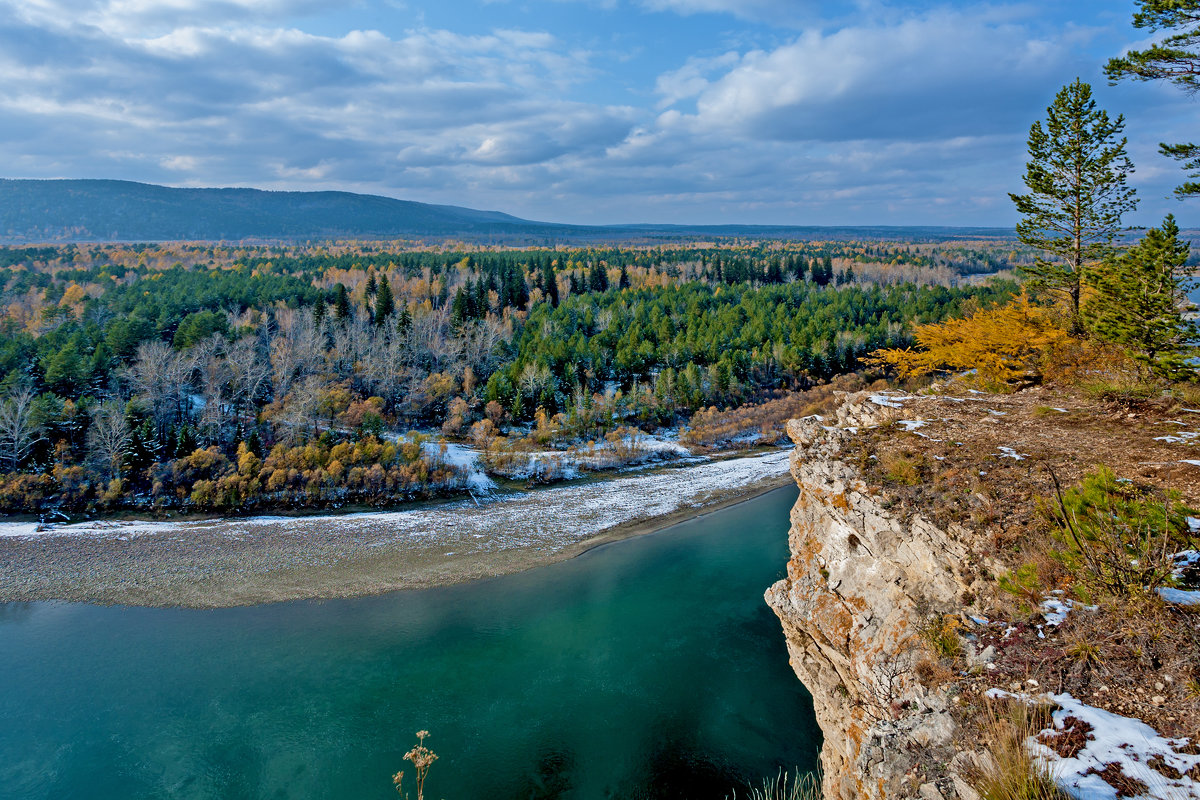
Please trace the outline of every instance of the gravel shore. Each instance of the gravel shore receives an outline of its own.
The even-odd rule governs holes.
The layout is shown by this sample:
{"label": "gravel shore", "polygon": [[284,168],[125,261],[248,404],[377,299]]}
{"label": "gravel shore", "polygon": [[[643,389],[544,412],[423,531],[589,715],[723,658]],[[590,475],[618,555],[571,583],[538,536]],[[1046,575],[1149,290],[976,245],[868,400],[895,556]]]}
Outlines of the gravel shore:
{"label": "gravel shore", "polygon": [[0,522],[0,602],[56,600],[151,606],[226,607],[305,598],[335,598],[454,583],[514,572],[572,557],[599,544],[635,535],[789,484],[787,450],[723,460],[694,466],[672,467],[613,478],[496,496],[480,503],[468,500],[409,510],[303,517],[258,517],[177,522],[108,521],[58,526],[36,534],[28,524]]}

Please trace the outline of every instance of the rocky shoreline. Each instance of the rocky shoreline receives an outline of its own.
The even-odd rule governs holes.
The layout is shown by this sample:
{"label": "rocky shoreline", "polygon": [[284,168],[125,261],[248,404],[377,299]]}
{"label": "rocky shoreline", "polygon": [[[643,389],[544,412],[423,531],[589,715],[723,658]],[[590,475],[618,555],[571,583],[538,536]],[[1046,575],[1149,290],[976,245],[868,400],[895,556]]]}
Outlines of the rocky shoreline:
{"label": "rocky shoreline", "polygon": [[259,517],[173,522],[111,521],[58,526],[34,534],[32,525],[0,522],[0,603],[57,600],[148,606],[225,607],[301,599],[327,599],[457,583],[515,572],[570,558],[598,545],[665,527],[688,517],[735,503],[790,483],[786,450],[751,457],[726,459],[693,466],[664,468],[610,479],[497,496],[481,503],[468,500],[409,510],[301,517]]}

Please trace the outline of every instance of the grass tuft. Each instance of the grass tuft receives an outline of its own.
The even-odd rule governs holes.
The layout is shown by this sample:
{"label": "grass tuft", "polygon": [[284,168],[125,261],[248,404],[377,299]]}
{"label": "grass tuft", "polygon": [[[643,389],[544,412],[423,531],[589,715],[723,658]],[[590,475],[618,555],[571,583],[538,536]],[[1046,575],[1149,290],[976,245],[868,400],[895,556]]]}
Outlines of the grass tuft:
{"label": "grass tuft", "polygon": [[[821,780],[818,773],[807,773],[799,774],[794,777],[787,772],[781,770],[774,778],[765,778],[760,787],[751,787],[745,796],[746,800],[821,800]],[[733,795],[726,800],[736,800],[739,796],[735,789]]]}
{"label": "grass tuft", "polygon": [[983,748],[990,756],[981,763],[977,763],[968,778],[983,800],[1069,800],[1068,795],[1058,788],[1048,770],[1031,756],[1026,746],[1027,741],[1045,727],[1049,711],[1044,707],[1032,707],[1020,702],[1001,702],[988,702],[984,716],[983,729]]}

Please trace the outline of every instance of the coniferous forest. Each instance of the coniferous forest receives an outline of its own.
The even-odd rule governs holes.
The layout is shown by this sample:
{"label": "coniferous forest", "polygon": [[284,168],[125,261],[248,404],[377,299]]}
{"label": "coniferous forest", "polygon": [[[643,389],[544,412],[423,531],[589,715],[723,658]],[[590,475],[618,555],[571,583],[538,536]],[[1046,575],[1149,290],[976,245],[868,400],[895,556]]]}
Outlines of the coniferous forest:
{"label": "coniferous forest", "polygon": [[860,357],[879,348],[907,346],[913,325],[935,322],[1008,296],[1011,283],[978,278],[1022,259],[1012,241],[949,243],[738,243],[660,248],[460,251],[379,244],[276,247],[70,245],[2,250],[4,327],[0,355],[0,509],[11,512],[146,509],[172,511],[380,505],[468,490],[467,476],[447,455],[447,442],[469,441],[499,470],[518,450],[610,447],[618,452],[647,432],[681,432],[698,442],[725,410],[767,407],[796,392],[858,369]]}

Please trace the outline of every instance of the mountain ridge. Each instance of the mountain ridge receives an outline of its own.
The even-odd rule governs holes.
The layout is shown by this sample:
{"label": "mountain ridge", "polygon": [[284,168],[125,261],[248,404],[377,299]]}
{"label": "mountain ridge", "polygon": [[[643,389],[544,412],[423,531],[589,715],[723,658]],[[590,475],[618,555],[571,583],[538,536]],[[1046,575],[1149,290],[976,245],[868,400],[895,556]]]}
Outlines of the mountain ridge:
{"label": "mountain ridge", "polygon": [[113,179],[0,179],[0,244],[175,241],[284,241],[346,239],[453,238],[501,244],[551,244],[564,241],[616,241],[693,238],[697,236],[808,239],[845,237],[872,239],[901,238],[921,240],[1012,236],[1012,230],[986,227],[894,226],[690,225],[678,224],[578,225],[528,220],[502,212],[340,191],[298,192],[229,187],[181,188]]}

